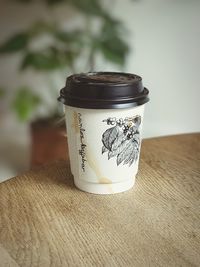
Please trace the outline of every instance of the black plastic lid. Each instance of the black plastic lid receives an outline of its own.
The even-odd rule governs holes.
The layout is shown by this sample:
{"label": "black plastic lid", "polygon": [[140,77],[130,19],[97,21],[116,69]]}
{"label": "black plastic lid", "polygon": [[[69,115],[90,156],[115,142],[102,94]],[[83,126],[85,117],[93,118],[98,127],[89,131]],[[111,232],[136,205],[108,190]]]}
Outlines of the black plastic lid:
{"label": "black plastic lid", "polygon": [[149,101],[148,95],[149,93],[148,89],[144,88],[142,82],[142,78],[139,76],[134,74],[115,72],[91,72],[87,73],[76,74],[72,75],[67,78],[65,87],[60,90],[60,97],[57,99],[66,105],[83,108],[94,109],[101,109],[124,108],[128,108],[136,106],[141,105]]}

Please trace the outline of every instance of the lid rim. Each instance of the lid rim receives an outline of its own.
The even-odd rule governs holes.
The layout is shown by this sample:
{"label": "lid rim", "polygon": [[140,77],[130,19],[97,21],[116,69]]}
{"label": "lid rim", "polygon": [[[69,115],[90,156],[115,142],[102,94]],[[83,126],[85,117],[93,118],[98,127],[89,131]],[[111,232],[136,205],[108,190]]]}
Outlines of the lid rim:
{"label": "lid rim", "polygon": [[[127,101],[135,100],[145,98],[148,96],[149,90],[146,88],[145,87],[142,93],[142,94],[134,96],[120,97],[117,98],[119,99],[112,99],[106,98],[108,99],[102,98],[97,99],[95,98],[89,98],[77,97],[69,94],[62,91],[64,88],[60,90],[63,92],[60,92],[61,98],[62,96],[64,100],[66,98],[76,100],[82,102],[94,101],[97,102],[112,102]],[[136,101],[132,101],[134,102]]]}
{"label": "lid rim", "polygon": [[133,99],[127,99],[121,100],[123,99],[114,100],[116,101],[106,100],[102,99],[101,101],[92,99],[91,100],[85,99],[86,100],[80,99],[82,100],[75,98],[68,98],[68,99],[62,96],[58,97],[58,101],[59,101],[65,105],[79,108],[92,109],[106,109],[121,108],[134,107],[142,105],[150,101],[148,95],[144,96],[143,94],[143,97],[138,98],[133,100]]}
{"label": "lid rim", "polygon": [[143,86],[141,77],[135,74],[119,72],[88,72],[90,73],[75,74],[68,77],[66,81],[65,87],[60,90],[60,97],[57,99],[64,104],[75,107],[79,107],[87,109],[101,109],[124,108],[138,106],[148,102],[149,100],[149,90]]}
{"label": "lid rim", "polygon": [[113,103],[109,105],[108,105],[104,103],[104,105],[98,105],[95,103],[91,103],[90,106],[87,102],[88,105],[87,106],[82,103],[74,104],[69,102],[67,103],[61,100],[60,97],[57,99],[65,105],[68,106],[77,107],[75,108],[92,109],[120,109],[133,108],[139,106],[140,106],[149,102],[149,98],[143,99],[143,102],[142,100],[137,102],[121,103]]}

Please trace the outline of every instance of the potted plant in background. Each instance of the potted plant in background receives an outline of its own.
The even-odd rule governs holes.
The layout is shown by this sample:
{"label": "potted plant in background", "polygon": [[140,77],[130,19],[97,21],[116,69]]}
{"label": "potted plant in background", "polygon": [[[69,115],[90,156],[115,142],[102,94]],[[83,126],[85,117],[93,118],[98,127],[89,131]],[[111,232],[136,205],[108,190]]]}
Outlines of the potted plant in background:
{"label": "potted plant in background", "polygon": [[[40,101],[39,97],[32,92],[28,90],[28,88],[23,87],[18,89],[17,93],[10,99],[8,92],[4,89],[0,87],[0,182],[8,179],[16,175],[21,172],[29,169],[30,161],[31,133],[29,125],[26,121],[31,118],[32,113],[39,103]],[[11,111],[12,110],[15,116],[14,117]],[[8,103],[10,108],[8,109]]]}
{"label": "potted plant in background", "polygon": [[[118,65],[118,69],[122,69],[124,65],[129,48],[124,36],[127,31],[123,23],[119,20],[113,17],[111,13],[105,7],[100,0],[43,0],[50,13],[55,8],[60,5],[64,8],[70,8],[74,14],[74,18],[69,18],[64,21],[54,17],[50,20],[41,20],[36,22],[25,30],[17,33],[6,40],[0,46],[0,55],[7,54],[12,54],[20,52],[21,58],[19,65],[19,71],[23,71],[24,76],[29,68],[35,71],[34,79],[37,79],[37,73],[43,73],[47,78],[49,95],[52,97],[54,103],[50,108],[44,101],[41,96],[29,85],[25,85],[17,89],[15,94],[10,103],[10,106],[20,121],[32,122],[32,129],[35,153],[41,157],[37,163],[43,162],[46,154],[46,161],[50,159],[47,156],[51,154],[50,149],[55,150],[55,147],[49,145],[56,140],[60,140],[60,130],[55,124],[62,115],[62,110],[56,102],[56,98],[58,94],[58,88],[53,83],[55,75],[59,74],[62,82],[66,77],[72,73],[98,70],[97,61],[108,62],[112,64]],[[67,27],[71,20],[75,20],[78,16],[82,19],[80,25],[72,27]],[[42,106],[46,107],[49,112],[45,116],[36,111]],[[41,37],[45,37],[48,41],[44,44],[40,46],[33,44],[40,44]],[[6,90],[0,89],[0,99],[4,98],[6,94]],[[28,4],[35,1],[27,0],[17,1]],[[38,139],[42,140],[39,147],[37,149]],[[66,149],[65,147],[62,152],[65,153]],[[62,154],[60,149],[58,153]],[[45,155],[41,154],[46,151]]]}

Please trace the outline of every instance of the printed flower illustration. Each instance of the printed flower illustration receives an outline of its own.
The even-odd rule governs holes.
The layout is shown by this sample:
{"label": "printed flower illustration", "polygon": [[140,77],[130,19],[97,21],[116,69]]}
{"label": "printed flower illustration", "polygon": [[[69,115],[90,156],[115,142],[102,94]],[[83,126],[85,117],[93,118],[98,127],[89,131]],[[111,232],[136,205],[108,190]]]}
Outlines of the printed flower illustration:
{"label": "printed flower illustration", "polygon": [[123,162],[123,164],[128,164],[130,167],[138,159],[140,143],[140,138],[139,127],[141,123],[141,116],[134,116],[136,117],[131,117],[123,119],[121,117],[120,119],[114,118],[109,118],[102,121],[108,123],[106,124],[112,126],[105,131],[102,136],[102,141],[103,145],[102,150],[102,154],[107,153],[109,159],[116,157],[117,166]]}

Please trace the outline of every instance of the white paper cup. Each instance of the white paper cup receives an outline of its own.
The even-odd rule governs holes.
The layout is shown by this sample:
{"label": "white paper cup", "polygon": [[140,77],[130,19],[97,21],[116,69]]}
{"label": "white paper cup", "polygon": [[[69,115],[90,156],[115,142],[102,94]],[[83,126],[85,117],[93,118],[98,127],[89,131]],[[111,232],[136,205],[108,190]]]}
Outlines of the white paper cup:
{"label": "white paper cup", "polygon": [[69,152],[71,171],[74,177],[74,184],[80,189],[87,192],[98,194],[110,194],[122,192],[128,190],[133,187],[138,170],[141,142],[141,134],[144,110],[144,104],[126,108],[111,108],[101,109],[77,107],[65,104],[65,111],[67,132]]}

